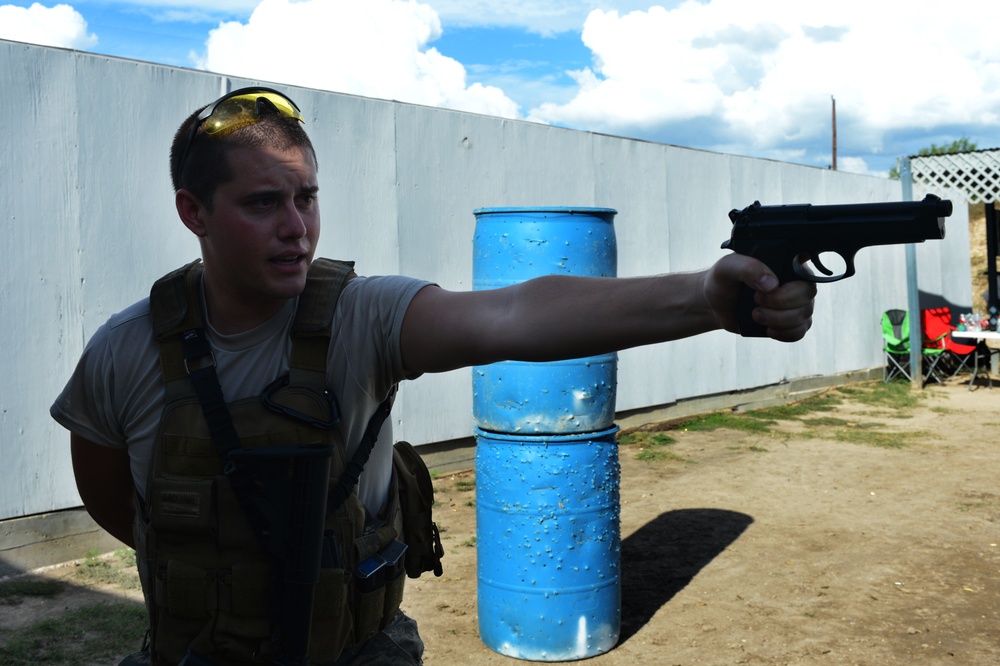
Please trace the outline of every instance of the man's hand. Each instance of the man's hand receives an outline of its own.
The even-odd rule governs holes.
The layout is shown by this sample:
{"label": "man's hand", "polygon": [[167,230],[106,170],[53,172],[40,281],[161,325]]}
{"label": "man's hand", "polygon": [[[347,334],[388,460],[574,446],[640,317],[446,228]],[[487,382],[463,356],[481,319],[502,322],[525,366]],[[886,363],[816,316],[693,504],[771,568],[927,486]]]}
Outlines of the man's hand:
{"label": "man's hand", "polygon": [[745,255],[731,254],[720,259],[704,276],[704,292],[706,300],[721,327],[730,332],[738,333],[738,300],[741,282],[754,289],[757,306],[753,313],[754,320],[767,328],[767,335],[773,339],[785,342],[793,342],[802,339],[811,326],[814,301],[817,291],[814,283],[798,280],[779,286],[777,278],[762,262]]}

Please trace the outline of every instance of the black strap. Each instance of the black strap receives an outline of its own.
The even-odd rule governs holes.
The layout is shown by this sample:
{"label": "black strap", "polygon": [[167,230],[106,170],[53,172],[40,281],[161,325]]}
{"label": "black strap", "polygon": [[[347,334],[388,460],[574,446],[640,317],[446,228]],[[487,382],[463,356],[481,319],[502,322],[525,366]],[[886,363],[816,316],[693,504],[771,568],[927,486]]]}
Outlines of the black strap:
{"label": "black strap", "polygon": [[212,439],[223,461],[227,460],[230,451],[240,448],[239,440],[223,395],[216,371],[215,358],[204,331],[200,329],[192,329],[182,333],[182,343],[185,359],[185,364],[205,416]]}
{"label": "black strap", "polygon": [[394,386],[387,397],[376,409],[369,421],[364,432],[358,449],[334,488],[329,492],[327,507],[328,514],[336,511],[345,501],[359,481],[362,472],[376,443],[380,431],[392,408],[396,387]]}

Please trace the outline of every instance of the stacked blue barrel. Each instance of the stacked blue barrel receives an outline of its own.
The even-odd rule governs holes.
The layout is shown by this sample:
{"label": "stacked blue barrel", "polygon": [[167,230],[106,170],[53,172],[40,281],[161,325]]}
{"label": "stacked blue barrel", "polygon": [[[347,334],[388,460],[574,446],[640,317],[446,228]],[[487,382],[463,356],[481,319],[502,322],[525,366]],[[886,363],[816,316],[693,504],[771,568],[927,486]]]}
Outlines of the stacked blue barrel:
{"label": "stacked blue barrel", "polygon": [[[509,361],[473,368],[473,410],[476,423],[476,468],[479,630],[483,642],[494,651],[512,657],[536,661],[564,661],[587,658],[608,651],[618,642],[621,612],[619,466],[614,425],[617,355],[606,355],[544,363]],[[556,274],[601,277],[617,276],[617,255],[612,209],[565,207],[525,208],[477,208],[473,268],[474,290],[500,288],[537,277]]]}

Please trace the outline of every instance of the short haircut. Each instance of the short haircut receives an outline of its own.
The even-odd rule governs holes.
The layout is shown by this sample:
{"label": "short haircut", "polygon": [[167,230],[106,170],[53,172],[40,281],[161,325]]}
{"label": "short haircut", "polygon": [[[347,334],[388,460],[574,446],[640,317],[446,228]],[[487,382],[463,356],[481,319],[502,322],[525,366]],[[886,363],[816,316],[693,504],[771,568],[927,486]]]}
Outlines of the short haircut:
{"label": "short haircut", "polygon": [[[192,126],[205,106],[192,113],[181,125],[174,136],[170,153],[170,173],[175,192],[182,189],[188,190],[207,208],[211,210],[213,197],[218,186],[233,179],[235,175],[228,156],[236,147],[253,148],[269,147],[284,150],[295,148],[307,148],[315,162],[316,156],[313,146],[300,121],[272,113],[262,115],[258,121],[235,130],[222,137],[214,137],[207,134],[200,127],[185,157],[183,154]],[[179,164],[183,156],[184,164]]]}

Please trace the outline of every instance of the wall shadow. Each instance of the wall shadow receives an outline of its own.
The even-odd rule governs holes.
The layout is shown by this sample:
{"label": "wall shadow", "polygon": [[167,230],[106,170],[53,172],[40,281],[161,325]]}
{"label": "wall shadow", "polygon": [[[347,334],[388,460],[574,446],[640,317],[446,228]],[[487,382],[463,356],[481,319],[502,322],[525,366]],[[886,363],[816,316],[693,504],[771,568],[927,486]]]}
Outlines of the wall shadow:
{"label": "wall shadow", "polygon": [[918,301],[921,309],[934,309],[944,307],[949,307],[952,317],[952,324],[957,326],[960,314],[971,312],[973,306],[970,304],[960,304],[950,301],[943,296],[939,294],[922,291],[918,291]]}
{"label": "wall shadow", "polygon": [[738,512],[716,509],[699,508],[677,510],[663,513],[623,540],[621,555],[622,587],[622,610],[620,643],[625,642],[651,620],[654,614],[690,582],[698,572],[737,539],[753,522],[752,517]]}

